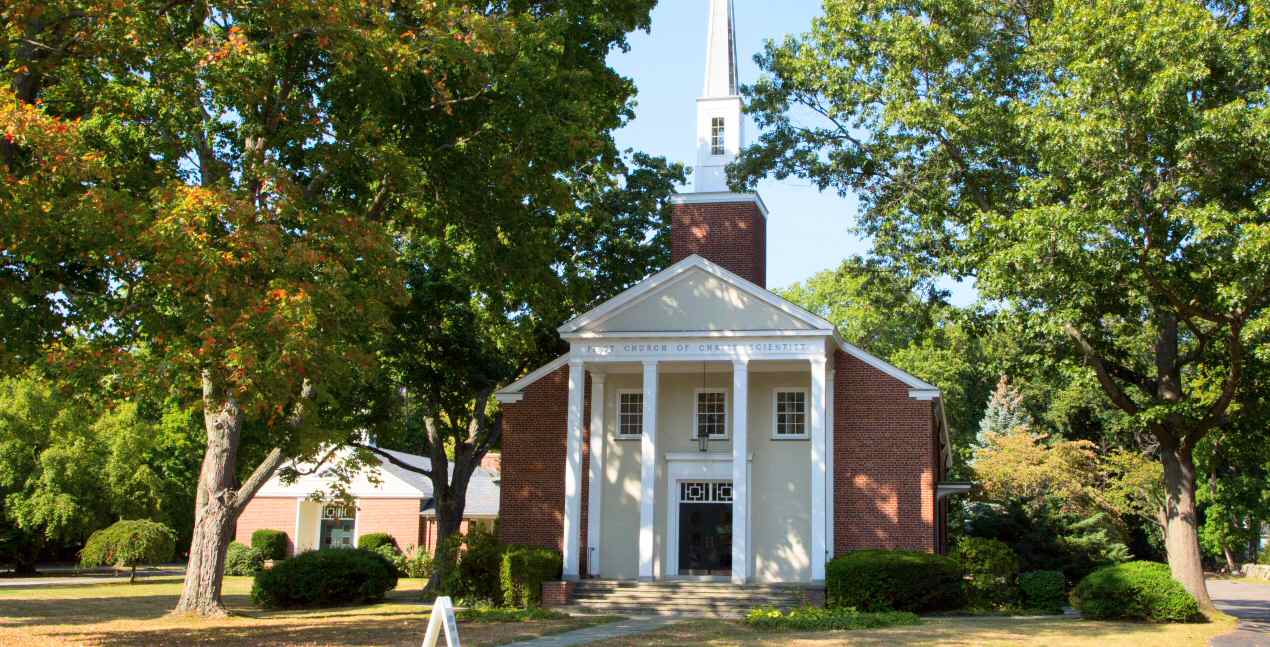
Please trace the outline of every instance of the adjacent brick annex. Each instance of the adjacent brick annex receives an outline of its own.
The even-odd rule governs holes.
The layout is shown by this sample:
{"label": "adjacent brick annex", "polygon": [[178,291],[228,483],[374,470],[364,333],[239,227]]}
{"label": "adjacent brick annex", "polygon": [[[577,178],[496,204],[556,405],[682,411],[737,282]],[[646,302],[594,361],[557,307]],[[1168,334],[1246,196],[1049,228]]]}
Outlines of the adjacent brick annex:
{"label": "adjacent brick annex", "polygon": [[756,202],[745,201],[736,203],[672,204],[672,265],[695,253],[766,289],[766,219]]}
{"label": "adjacent brick annex", "polygon": [[[500,531],[502,542],[509,544],[539,546],[563,551],[564,481],[567,438],[569,366],[565,365],[526,387],[521,402],[503,404],[502,473],[500,488]],[[584,386],[582,485],[581,529],[587,528],[588,519],[590,416],[590,376]],[[586,533],[581,531],[580,569],[585,572],[588,552]]]}
{"label": "adjacent brick annex", "polygon": [[393,536],[401,548],[405,549],[410,545],[418,545],[423,542],[420,511],[421,498],[362,498],[357,500],[357,536],[363,536],[367,534],[383,532]]}
{"label": "adjacent brick annex", "polygon": [[236,523],[235,532],[235,541],[251,546],[251,534],[260,529],[272,529],[285,531],[288,536],[287,554],[295,554],[295,541],[294,532],[296,521],[297,503],[294,497],[254,497],[243,510]]}
{"label": "adjacent brick annex", "polygon": [[936,519],[936,487],[939,476],[939,446],[933,402],[909,398],[907,385],[841,350],[835,352],[834,401],[834,554],[867,548],[906,549],[933,552],[942,550]]}

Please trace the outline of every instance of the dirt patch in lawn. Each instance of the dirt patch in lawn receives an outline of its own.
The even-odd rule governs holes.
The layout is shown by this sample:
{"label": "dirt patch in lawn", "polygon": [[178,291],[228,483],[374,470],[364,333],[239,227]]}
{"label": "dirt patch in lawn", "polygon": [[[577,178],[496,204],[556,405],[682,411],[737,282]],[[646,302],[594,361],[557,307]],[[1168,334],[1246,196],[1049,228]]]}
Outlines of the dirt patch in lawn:
{"label": "dirt patch in lawn", "polygon": [[[200,619],[168,616],[180,593],[180,578],[160,578],[133,585],[119,583],[41,588],[0,589],[0,645],[222,645],[226,646],[269,645],[335,645],[340,646],[385,645],[418,646],[426,628],[430,606],[420,602],[421,580],[406,580],[381,604],[310,611],[265,612],[249,604],[250,578],[226,578],[224,601],[234,615],[220,619]],[[601,619],[570,618],[523,622],[461,623],[460,632],[464,645],[488,646],[556,633],[605,621]]]}

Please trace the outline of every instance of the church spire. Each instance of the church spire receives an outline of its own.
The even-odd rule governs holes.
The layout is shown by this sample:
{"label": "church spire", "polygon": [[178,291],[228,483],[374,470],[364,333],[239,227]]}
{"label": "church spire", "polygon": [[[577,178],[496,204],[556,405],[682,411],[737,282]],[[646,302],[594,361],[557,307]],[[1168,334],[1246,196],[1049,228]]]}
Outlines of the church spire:
{"label": "church spire", "polygon": [[707,68],[703,97],[719,97],[736,96],[738,92],[733,5],[732,0],[710,0],[709,30],[707,40]]}

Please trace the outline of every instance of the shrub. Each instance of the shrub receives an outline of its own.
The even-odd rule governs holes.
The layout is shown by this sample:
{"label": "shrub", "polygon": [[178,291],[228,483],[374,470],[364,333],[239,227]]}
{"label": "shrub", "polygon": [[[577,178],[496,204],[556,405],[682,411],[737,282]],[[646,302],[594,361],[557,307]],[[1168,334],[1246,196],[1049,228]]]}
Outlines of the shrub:
{"label": "shrub", "polygon": [[785,612],[772,608],[759,608],[751,610],[745,618],[745,623],[751,627],[766,630],[817,631],[832,631],[883,628],[885,627],[915,625],[920,623],[918,616],[910,612],[894,611],[872,612],[860,612],[853,608],[824,609],[812,607],[806,607]]}
{"label": "shrub", "polygon": [[1095,619],[1128,619],[1158,622],[1186,622],[1203,619],[1197,601],[1180,583],[1173,579],[1167,565],[1155,562],[1135,561],[1099,569],[1080,581],[1070,595],[1071,602],[1085,617]]}
{"label": "shrub", "polygon": [[135,581],[136,567],[140,565],[154,565],[173,559],[175,551],[176,533],[166,525],[148,520],[121,520],[104,529],[93,532],[81,552],[81,564],[86,567],[109,565],[130,567],[130,583]]}
{"label": "shrub", "polygon": [[470,529],[464,539],[464,549],[459,555],[454,585],[452,593],[469,602],[479,600],[499,604],[502,597],[500,574],[503,548],[493,531],[475,527]]}
{"label": "shrub", "polygon": [[234,542],[229,545],[225,561],[224,574],[230,576],[253,576],[264,570],[265,556],[261,551],[238,542]]}
{"label": "shrub", "polygon": [[500,578],[504,604],[511,606],[529,607],[541,605],[542,582],[557,580],[562,574],[562,558],[560,552],[550,549],[525,546],[508,546],[503,552],[501,561]]}
{"label": "shrub", "polygon": [[282,560],[287,558],[288,552],[288,537],[284,531],[270,529],[258,529],[251,535],[251,547],[261,553],[266,560]]}
{"label": "shrub", "polygon": [[399,548],[394,537],[387,533],[380,532],[376,533],[370,533],[360,536],[357,543],[358,548],[369,550],[377,550],[382,547],[389,546],[395,551],[400,552]]}
{"label": "shrub", "polygon": [[426,549],[411,547],[394,561],[399,573],[406,577],[427,579],[431,577],[433,569],[433,557]]}
{"label": "shrub", "polygon": [[1265,548],[1263,548],[1258,556],[1257,563],[1264,565],[1270,565],[1270,544],[1267,544]]}
{"label": "shrub", "polygon": [[1054,612],[1061,612],[1065,599],[1065,577],[1061,571],[1031,571],[1018,575],[1018,582],[1024,608]]}
{"label": "shrub", "polygon": [[266,608],[320,607],[346,603],[357,603],[381,600],[397,583],[396,571],[392,564],[378,553],[361,549],[329,548],[300,554],[256,575],[251,594],[254,603]]}
{"label": "shrub", "polygon": [[863,611],[934,611],[960,608],[964,603],[961,569],[957,562],[947,557],[917,551],[887,550],[859,550],[836,558],[828,564],[826,582],[827,607],[832,608],[853,608]]}
{"label": "shrub", "polygon": [[967,601],[971,606],[996,608],[1006,606],[1018,601],[1017,579],[1019,566],[1017,556],[1007,544],[998,540],[964,536],[956,545],[951,556],[960,563],[963,574],[969,578],[963,583]]}

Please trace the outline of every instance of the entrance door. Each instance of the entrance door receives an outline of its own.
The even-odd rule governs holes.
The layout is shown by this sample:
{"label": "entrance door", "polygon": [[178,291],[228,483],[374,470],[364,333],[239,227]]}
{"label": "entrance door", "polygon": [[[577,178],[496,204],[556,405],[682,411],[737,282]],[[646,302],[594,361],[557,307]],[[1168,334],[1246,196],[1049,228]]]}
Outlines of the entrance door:
{"label": "entrance door", "polygon": [[355,512],[348,507],[340,505],[327,505],[323,507],[320,529],[319,546],[323,548],[354,548],[355,518]]}
{"label": "entrance door", "polygon": [[688,482],[680,482],[680,496],[678,516],[679,535],[678,539],[679,575],[717,575],[722,576],[731,574],[732,503],[732,482],[718,481]]}

